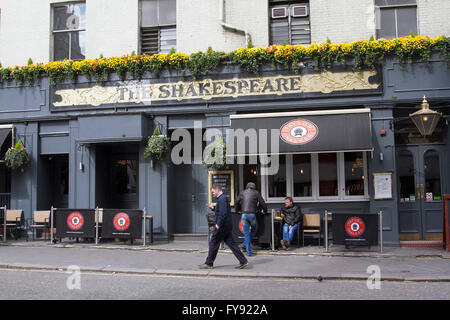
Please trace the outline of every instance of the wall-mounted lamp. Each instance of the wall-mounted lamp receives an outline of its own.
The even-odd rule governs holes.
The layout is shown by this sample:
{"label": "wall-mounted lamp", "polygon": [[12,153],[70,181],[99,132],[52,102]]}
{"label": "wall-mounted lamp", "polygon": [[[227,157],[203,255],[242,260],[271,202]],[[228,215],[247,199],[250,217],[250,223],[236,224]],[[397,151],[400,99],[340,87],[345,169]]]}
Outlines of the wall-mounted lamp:
{"label": "wall-mounted lamp", "polygon": [[421,134],[424,136],[431,135],[434,131],[442,116],[442,113],[437,112],[433,110],[429,109],[429,104],[424,95],[423,101],[421,105],[421,110],[415,112],[409,115],[412,121],[416,126]]}

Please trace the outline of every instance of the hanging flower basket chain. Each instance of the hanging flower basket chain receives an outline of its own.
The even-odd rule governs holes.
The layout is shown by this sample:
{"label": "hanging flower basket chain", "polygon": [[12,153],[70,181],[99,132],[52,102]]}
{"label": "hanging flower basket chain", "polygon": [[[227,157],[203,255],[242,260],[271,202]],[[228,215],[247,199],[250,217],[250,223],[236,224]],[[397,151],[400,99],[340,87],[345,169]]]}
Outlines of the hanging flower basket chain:
{"label": "hanging flower basket chain", "polygon": [[19,140],[14,147],[9,149],[6,153],[5,158],[5,164],[8,169],[13,170],[19,170],[24,171],[29,166],[30,160],[29,156],[26,150],[23,146],[21,140]]}

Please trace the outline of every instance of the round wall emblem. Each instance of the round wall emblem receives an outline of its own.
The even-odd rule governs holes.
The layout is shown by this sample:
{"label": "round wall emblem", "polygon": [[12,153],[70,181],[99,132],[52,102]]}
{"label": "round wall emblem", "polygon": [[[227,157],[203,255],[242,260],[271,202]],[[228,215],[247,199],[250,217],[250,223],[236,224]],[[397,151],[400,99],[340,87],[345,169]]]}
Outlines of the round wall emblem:
{"label": "round wall emblem", "polygon": [[358,217],[353,217],[349,219],[348,219],[345,225],[346,233],[353,237],[357,237],[360,236],[364,233],[365,229],[365,225],[363,221],[363,220]]}
{"label": "round wall emblem", "polygon": [[308,120],[302,119],[298,119],[287,122],[280,129],[280,135],[282,139],[286,142],[290,144],[299,145],[305,144],[310,142],[316,138],[318,134],[318,127],[312,122]]}
{"label": "round wall emblem", "polygon": [[83,215],[78,212],[73,212],[68,216],[67,221],[68,227],[73,230],[78,230],[83,226],[84,222],[84,220]]}
{"label": "round wall emblem", "polygon": [[114,216],[113,223],[114,227],[119,231],[123,231],[129,228],[130,224],[130,220],[129,216],[125,213],[119,213]]}

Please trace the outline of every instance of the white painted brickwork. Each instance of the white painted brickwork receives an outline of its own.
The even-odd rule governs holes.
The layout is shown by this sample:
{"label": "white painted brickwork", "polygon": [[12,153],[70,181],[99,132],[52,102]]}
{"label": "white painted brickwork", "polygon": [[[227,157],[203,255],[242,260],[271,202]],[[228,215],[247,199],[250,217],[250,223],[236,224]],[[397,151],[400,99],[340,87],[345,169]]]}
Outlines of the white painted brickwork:
{"label": "white painted brickwork", "polygon": [[[248,32],[254,46],[267,46],[269,42],[269,13],[267,0],[177,0],[177,51],[189,53],[200,50],[205,51],[209,45],[216,50],[230,51],[246,45],[245,35],[232,32],[222,27],[220,9],[223,1],[225,10],[225,23]],[[48,62],[51,58],[51,3],[70,2],[61,0],[0,0],[1,15],[0,20],[0,60],[4,66],[13,65],[24,65],[30,56],[35,62]],[[133,51],[138,52],[139,44],[139,0],[86,0],[86,58],[94,58],[102,54],[106,57],[127,54]],[[375,33],[373,0],[310,0],[310,13],[312,42],[324,42],[328,38],[333,42],[346,42],[369,38]],[[443,34],[450,35],[450,0],[417,0],[419,33],[433,37]]]}

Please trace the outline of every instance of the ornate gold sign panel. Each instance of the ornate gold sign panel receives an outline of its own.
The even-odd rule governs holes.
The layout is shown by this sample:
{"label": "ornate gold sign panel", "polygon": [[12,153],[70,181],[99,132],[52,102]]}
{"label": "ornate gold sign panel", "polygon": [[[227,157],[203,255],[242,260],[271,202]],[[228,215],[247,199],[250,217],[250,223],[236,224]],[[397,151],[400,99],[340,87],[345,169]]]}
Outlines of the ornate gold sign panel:
{"label": "ornate gold sign panel", "polygon": [[267,76],[256,78],[210,79],[199,81],[181,81],[169,83],[151,83],[147,80],[137,81],[120,82],[116,85],[95,86],[84,88],[63,88],[57,87],[54,92],[53,103],[54,108],[77,106],[95,106],[121,104],[136,104],[151,105],[166,101],[190,101],[194,99],[207,100],[222,98],[236,98],[252,96],[280,96],[305,93],[313,93],[321,95],[354,91],[373,91],[379,89],[380,83],[372,80],[377,78],[377,71],[363,71],[361,72],[325,72],[313,74],[282,76]]}

